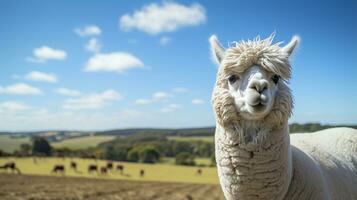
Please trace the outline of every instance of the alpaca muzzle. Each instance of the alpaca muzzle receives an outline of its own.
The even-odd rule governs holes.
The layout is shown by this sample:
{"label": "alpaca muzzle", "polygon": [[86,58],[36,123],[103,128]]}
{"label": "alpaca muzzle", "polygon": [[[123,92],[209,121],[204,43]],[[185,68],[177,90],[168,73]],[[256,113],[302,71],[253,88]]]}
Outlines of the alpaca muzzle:
{"label": "alpaca muzzle", "polygon": [[249,89],[246,94],[246,102],[249,106],[253,107],[260,106],[266,106],[268,104],[269,100],[266,94],[257,92],[256,90],[250,89]]}

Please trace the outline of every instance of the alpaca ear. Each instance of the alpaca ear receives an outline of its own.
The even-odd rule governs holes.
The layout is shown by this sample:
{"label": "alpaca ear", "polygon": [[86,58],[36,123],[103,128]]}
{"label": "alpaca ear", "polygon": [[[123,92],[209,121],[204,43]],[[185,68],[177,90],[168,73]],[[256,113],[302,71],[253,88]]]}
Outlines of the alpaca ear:
{"label": "alpaca ear", "polygon": [[296,36],[293,36],[293,38],[291,40],[286,46],[282,47],[282,51],[286,53],[287,53],[287,54],[289,57],[292,53],[294,49],[298,44],[300,41],[300,37]]}
{"label": "alpaca ear", "polygon": [[210,44],[211,48],[212,56],[214,60],[217,64],[220,64],[224,57],[225,49],[219,42],[216,36],[217,35],[212,35],[209,39]]}

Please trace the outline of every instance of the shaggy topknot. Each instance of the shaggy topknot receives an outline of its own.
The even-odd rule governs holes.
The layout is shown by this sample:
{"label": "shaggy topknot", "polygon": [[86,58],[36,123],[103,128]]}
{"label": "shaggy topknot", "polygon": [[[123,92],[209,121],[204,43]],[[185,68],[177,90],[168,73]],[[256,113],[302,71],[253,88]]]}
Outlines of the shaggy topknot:
{"label": "shaggy topknot", "polygon": [[293,101],[290,89],[286,84],[290,77],[291,71],[291,67],[288,58],[289,54],[282,50],[280,46],[281,42],[272,44],[275,34],[273,33],[268,38],[261,40],[259,36],[252,40],[238,42],[234,42],[234,46],[227,49],[217,74],[216,86],[213,92],[212,101],[217,121],[224,127],[231,127],[240,120],[239,114],[236,109],[233,97],[230,94],[228,90],[228,83],[227,79],[232,72],[238,73],[242,73],[251,66],[256,65],[262,66],[266,70],[277,74],[282,77],[285,81],[280,81],[278,85],[279,89],[279,92],[276,97],[273,109],[271,111],[264,121],[265,123],[274,122],[274,125],[280,126],[282,124],[289,118],[292,112],[293,105]]}
{"label": "shaggy topknot", "polygon": [[290,79],[291,73],[291,67],[288,59],[289,55],[285,52],[281,50],[280,46],[279,46],[282,42],[271,44],[276,34],[272,33],[268,38],[261,40],[259,36],[252,40],[237,42],[233,42],[234,46],[228,49],[225,54],[225,57],[221,65],[228,70],[233,70],[239,73],[244,71],[253,65],[257,65],[262,67],[266,70],[277,74],[282,77],[286,80]]}

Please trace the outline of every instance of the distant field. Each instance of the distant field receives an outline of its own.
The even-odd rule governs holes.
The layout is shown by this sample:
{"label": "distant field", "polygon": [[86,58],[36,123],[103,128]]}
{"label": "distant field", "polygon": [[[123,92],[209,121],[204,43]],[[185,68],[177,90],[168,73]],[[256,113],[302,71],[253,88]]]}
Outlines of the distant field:
{"label": "distant field", "polygon": [[72,149],[81,149],[90,147],[94,147],[103,142],[109,141],[115,138],[115,136],[82,136],[84,137],[79,137],[70,139],[66,139],[62,141],[58,142],[55,142],[51,143],[52,146],[56,148],[61,148],[66,147]]}
{"label": "distant field", "polygon": [[11,153],[15,150],[19,149],[20,145],[23,143],[30,143],[30,138],[26,137],[20,138],[12,138],[8,135],[0,135],[0,149],[6,152]]}
{"label": "distant field", "polygon": [[[195,158],[196,165],[203,165],[209,167],[207,166],[211,166],[211,159],[209,158]],[[170,164],[174,165],[175,163],[175,158],[168,157],[164,157],[163,159],[162,157],[162,162],[160,163],[165,164]]]}
{"label": "distant field", "polygon": [[[68,139],[63,140],[59,142],[55,142],[51,143],[52,146],[56,148],[66,147],[72,149],[78,149],[90,147],[94,147],[103,142],[109,141],[115,138],[115,136],[82,136],[84,137],[79,137]],[[21,144],[24,143],[30,143],[30,138],[28,137],[16,138],[12,138],[8,135],[0,135],[0,149],[6,152],[11,153],[15,150],[19,149]]]}
{"label": "distant field", "polygon": [[[87,168],[89,164],[98,164],[98,166],[103,166],[107,163],[104,161],[96,161],[89,159],[73,159],[77,162],[80,173],[77,173],[69,168],[71,159],[67,158],[66,159],[56,158],[49,158],[37,159],[37,164],[35,163],[33,158],[0,158],[0,165],[10,161],[15,161],[22,173],[29,175],[49,175],[62,176],[60,175],[51,174],[51,171],[54,165],[59,164],[64,164],[66,168],[65,176],[94,178],[115,179],[126,180],[149,181],[177,182],[188,183],[194,183],[217,184],[218,180],[216,168],[212,167],[201,167],[203,174],[200,176],[196,174],[198,167],[182,166],[163,164],[148,164],[136,163],[120,162],[120,164],[124,165],[124,175],[122,175],[118,172],[112,172],[107,175],[99,175],[95,173],[89,174],[87,172]],[[139,172],[141,169],[145,170],[145,177],[140,177]],[[115,161],[115,165],[119,163]]]}
{"label": "distant field", "polygon": [[171,136],[167,138],[170,140],[183,141],[201,141],[210,142],[214,142],[214,137],[212,136],[199,136],[189,137],[175,136]]}

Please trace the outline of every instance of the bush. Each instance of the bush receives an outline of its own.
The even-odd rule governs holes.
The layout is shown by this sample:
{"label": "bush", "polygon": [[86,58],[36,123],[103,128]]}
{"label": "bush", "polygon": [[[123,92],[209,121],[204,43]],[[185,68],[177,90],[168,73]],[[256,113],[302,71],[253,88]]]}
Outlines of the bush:
{"label": "bush", "polygon": [[138,148],[134,148],[130,150],[127,155],[127,160],[131,162],[139,162],[139,150]]}
{"label": "bush", "polygon": [[20,145],[20,149],[19,154],[22,156],[29,156],[31,153],[31,149],[32,149],[31,145],[26,143],[23,143]]}
{"label": "bush", "polygon": [[191,166],[195,165],[195,163],[194,156],[189,153],[185,152],[181,153],[180,152],[177,156],[176,154],[175,160],[175,164],[178,165],[191,165]]}
{"label": "bush", "polygon": [[216,158],[214,152],[211,156],[211,165],[209,165],[213,167],[216,166],[217,162],[216,164]]}
{"label": "bush", "polygon": [[105,159],[110,160],[123,161],[127,161],[128,159],[128,153],[130,149],[130,147],[129,146],[121,145],[119,146],[110,146],[106,148],[105,153]]}
{"label": "bush", "polygon": [[152,147],[144,147],[146,148],[142,148],[139,152],[139,157],[141,162],[146,163],[155,163],[159,161],[160,159],[160,155],[159,151]]}
{"label": "bush", "polygon": [[160,152],[155,148],[151,146],[138,146],[133,148],[128,152],[127,156],[127,160],[133,162],[154,163],[155,163],[159,161],[160,159]]}

